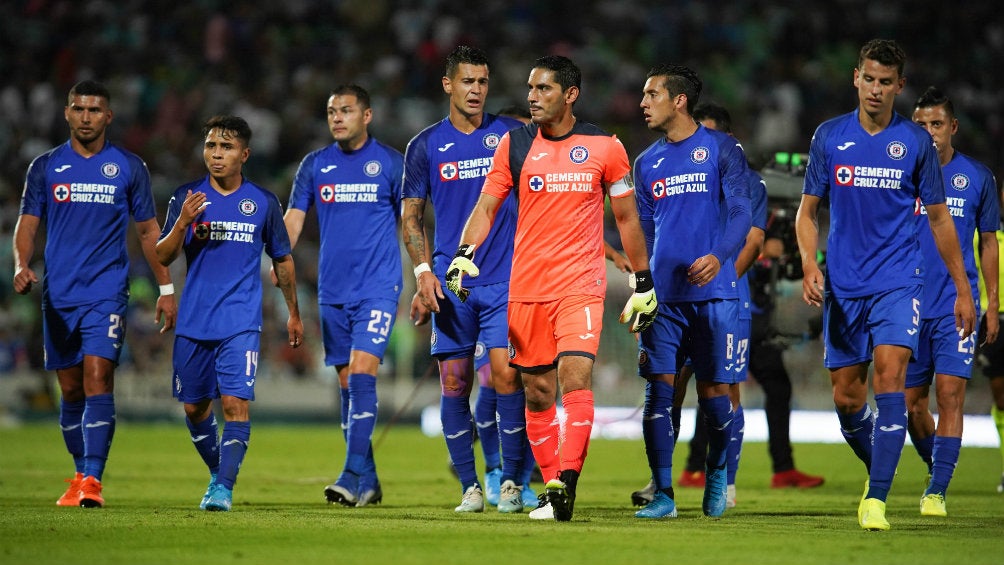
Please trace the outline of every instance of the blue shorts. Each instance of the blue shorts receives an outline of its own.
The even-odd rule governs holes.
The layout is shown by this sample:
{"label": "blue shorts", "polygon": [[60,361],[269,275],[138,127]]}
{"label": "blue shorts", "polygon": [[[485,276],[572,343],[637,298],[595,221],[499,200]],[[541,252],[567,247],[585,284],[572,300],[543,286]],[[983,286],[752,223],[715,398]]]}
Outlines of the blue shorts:
{"label": "blue shorts", "polygon": [[[738,326],[738,332],[734,341],[736,344],[735,364],[734,368],[737,374],[737,378],[736,383],[746,382],[748,374],[749,350],[749,345],[751,333],[751,319],[740,317]],[[693,371],[693,363],[688,356],[679,369],[681,369],[685,366],[690,367]]]}
{"label": "blue shorts", "polygon": [[920,299],[922,292],[921,284],[893,289],[877,294],[851,298],[834,297],[829,291],[824,298],[824,364],[829,370],[871,361],[873,349],[879,345],[892,345],[905,347],[916,353],[920,329]]}
{"label": "blue shorts", "polygon": [[84,355],[101,357],[118,364],[125,336],[127,303],[109,300],[95,303],[64,308],[59,308],[43,304],[43,330],[45,365],[45,370],[58,370],[82,364]]}
{"label": "blue shorts", "polygon": [[382,361],[397,315],[397,300],[383,299],[367,299],[353,304],[343,304],[339,305],[323,304],[319,305],[325,356],[325,365],[330,366],[343,366],[349,363],[351,350],[368,352]]}
{"label": "blue shorts", "polygon": [[177,335],[174,344],[173,361],[174,371],[173,396],[184,403],[195,403],[225,395],[248,400],[254,400],[254,387],[260,349],[260,332],[248,331],[220,340],[199,340]]}
{"label": "blue shorts", "polygon": [[918,346],[914,354],[914,358],[908,365],[906,379],[906,388],[930,385],[933,381],[935,374],[944,374],[969,379],[971,376],[977,336],[975,332],[966,339],[960,339],[956,326],[954,314],[938,318],[922,320]]}
{"label": "blue shorts", "polygon": [[639,374],[644,377],[662,374],[675,374],[689,357],[697,380],[731,384],[740,382],[740,377],[745,378],[748,359],[749,324],[741,323],[738,317],[739,303],[736,299],[703,301],[695,303],[659,304],[657,317],[652,326],[640,334],[639,345]]}
{"label": "blue shorts", "polygon": [[508,347],[508,325],[507,318],[508,296],[508,282],[469,287],[471,292],[466,301],[462,303],[452,292],[445,292],[446,298],[439,300],[440,313],[433,313],[432,321],[431,352],[434,357],[444,360],[475,356],[479,345],[485,350]]}

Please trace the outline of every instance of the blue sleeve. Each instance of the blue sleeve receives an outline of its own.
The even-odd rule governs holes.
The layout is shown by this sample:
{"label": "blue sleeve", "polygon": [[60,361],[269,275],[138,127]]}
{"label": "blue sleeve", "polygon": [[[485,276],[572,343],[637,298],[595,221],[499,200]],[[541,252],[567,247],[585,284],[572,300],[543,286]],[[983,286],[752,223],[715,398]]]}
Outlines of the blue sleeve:
{"label": "blue sleeve", "polygon": [[981,195],[979,205],[979,211],[977,223],[977,230],[980,232],[996,232],[1000,225],[1000,214],[998,197],[996,189],[996,181],[989,169],[984,168],[981,181]]}
{"label": "blue sleeve", "polygon": [[403,190],[404,174],[404,160],[402,155],[398,152],[388,148],[389,157],[388,158],[391,165],[391,170],[389,174],[390,189],[390,193],[393,209],[399,219],[402,211],[401,206]]}
{"label": "blue sleeve", "polygon": [[268,209],[263,230],[265,249],[266,254],[273,259],[286,256],[291,253],[291,248],[287,230],[283,221],[281,204],[276,196],[271,193],[267,193],[268,205]]}
{"label": "blue sleeve", "polygon": [[45,171],[48,161],[48,153],[35,158],[29,166],[26,176],[19,213],[35,216],[41,218],[45,217],[48,200],[45,185]]}
{"label": "blue sleeve", "polygon": [[[161,240],[170,233],[177,221],[180,215],[181,207],[184,199],[179,197],[179,193],[181,189],[180,189],[174,193],[168,203],[168,207],[165,220],[162,226],[162,231],[160,237]],[[180,194],[184,195],[186,193],[182,192]]]}
{"label": "blue sleeve", "polygon": [[751,209],[749,189],[749,171],[744,153],[734,141],[726,139],[720,146],[719,168],[721,172],[721,186],[728,211],[724,233],[711,252],[722,263],[734,257],[744,242],[751,225]]}
{"label": "blue sleeve", "polygon": [[406,149],[403,164],[402,198],[419,198],[427,200],[430,191],[429,174],[429,164],[427,152],[427,141],[428,135],[422,132],[411,140]]}
{"label": "blue sleeve", "polygon": [[826,131],[823,124],[816,129],[810,144],[809,155],[802,192],[804,194],[825,198],[829,189],[829,174],[825,152],[825,139]]}
{"label": "blue sleeve", "polygon": [[922,136],[918,143],[920,152],[918,157],[917,164],[913,171],[915,184],[921,201],[923,205],[946,203],[945,189],[941,167],[936,148],[930,136],[926,130],[920,129]]}
{"label": "blue sleeve", "polygon": [[313,178],[313,165],[317,156],[317,152],[312,152],[304,157],[299,166],[294,177],[293,184],[288,203],[287,209],[297,209],[305,212],[309,210],[313,204],[314,195]]}
{"label": "blue sleeve", "polygon": [[130,213],[135,221],[142,222],[156,217],[156,210],[153,197],[149,172],[145,162],[134,156],[127,156],[131,171],[131,181],[129,187],[129,205]]}
{"label": "blue sleeve", "polygon": [[641,184],[645,182],[639,178],[639,163],[641,156],[634,161],[633,172],[633,176],[636,180],[635,193],[635,199],[642,231],[645,239],[647,255],[652,258],[655,236],[655,230],[651,194],[651,190]]}
{"label": "blue sleeve", "polygon": [[751,219],[751,226],[766,231],[767,217],[767,199],[766,184],[763,178],[757,172],[750,170],[750,181]]}

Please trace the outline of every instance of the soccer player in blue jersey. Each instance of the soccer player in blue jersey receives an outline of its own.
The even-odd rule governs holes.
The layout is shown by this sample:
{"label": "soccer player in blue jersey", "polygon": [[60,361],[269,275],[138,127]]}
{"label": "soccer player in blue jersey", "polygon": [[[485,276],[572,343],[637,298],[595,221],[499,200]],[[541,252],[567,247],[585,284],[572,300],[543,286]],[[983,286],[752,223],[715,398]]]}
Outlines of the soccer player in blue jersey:
{"label": "soccer player in blue jersey", "polygon": [[55,370],[61,393],[59,421],[65,443],[77,469],[65,493],[56,501],[59,506],[103,507],[101,480],[115,430],[114,373],[125,340],[129,261],[126,240],[130,215],[134,219],[140,247],[161,289],[156,305],[156,321],[165,320],[161,332],[173,328],[177,309],[169,271],[157,262],[155,247],[159,229],[147,166],[140,158],[106,140],[106,129],[113,119],[108,89],[101,83],[85,80],[71,87],[63,114],[70,128],[70,140],[35,158],[28,169],[13,241],[14,274],[13,287],[18,294],[27,294],[40,279],[31,266],[38,229],[44,218],[47,234],[44,256],[46,268],[42,288],[43,329],[46,370]]}
{"label": "soccer player in blue jersey", "polygon": [[[739,351],[744,353],[738,357],[734,367],[738,380],[729,386],[729,394],[734,415],[727,452],[727,508],[734,508],[736,499],[735,478],[741,453],[745,423],[740,394],[740,383],[746,381],[751,325],[750,288],[746,274],[760,254],[763,245],[767,218],[767,197],[765,184],[760,174],[748,168],[747,179],[751,205],[751,226],[736,256],[732,258],[738,279],[740,332],[736,337]],[[718,104],[701,102],[695,106],[692,115],[693,119],[705,128],[726,133],[732,135],[731,117],[727,109]],[[707,438],[703,415],[699,409],[696,414],[694,439],[688,444],[692,453],[688,460],[700,458],[700,475],[704,487],[704,460],[707,454]],[[686,393],[686,387],[693,372],[692,366],[688,364],[680,369],[676,377],[672,416],[674,433],[679,430],[681,409]],[[652,501],[658,489],[652,479],[647,487],[632,493],[632,501],[638,505],[645,505]],[[685,470],[682,479],[690,476]]]}
{"label": "soccer player in blue jersey", "polygon": [[[404,202],[402,211],[404,244],[413,263],[417,289],[412,305],[413,318],[433,314],[432,354],[438,360],[441,384],[441,422],[451,460],[461,484],[462,498],[456,512],[483,512],[486,496],[502,513],[523,512],[523,461],[526,450],[525,396],[518,372],[508,364],[507,305],[515,221],[515,200],[508,197],[498,213],[495,224],[476,260],[481,275],[473,281],[467,301],[443,292],[442,284],[465,223],[480,194],[485,175],[491,167],[496,147],[503,134],[523,124],[516,119],[488,114],[484,107],[489,88],[489,63],[486,55],[478,49],[460,45],[448,55],[442,86],[449,99],[449,116],[423,130],[410,141],[405,153]],[[481,382],[475,413],[487,468],[485,484],[479,482],[474,457],[470,397],[476,377]],[[435,207],[435,234],[432,249],[428,244],[423,218],[427,200]],[[474,358],[478,342],[485,347],[489,361],[475,375]],[[498,426],[481,425],[495,420],[497,413]]]}
{"label": "soccer player in blue jersey", "polygon": [[745,371],[745,348],[740,320],[738,279],[734,262],[751,228],[749,170],[743,150],[733,137],[696,123],[692,115],[703,86],[694,70],[678,65],[661,65],[649,71],[641,104],[648,128],[664,134],[634,161],[639,216],[651,249],[652,277],[659,300],[658,313],[652,326],[640,334],[639,374],[647,380],[643,420],[643,430],[650,469],[657,489],[652,501],[635,514],[641,518],[675,517],[677,512],[672,485],[672,458],[676,435],[670,415],[674,400],[676,375],[685,358],[691,359],[696,377],[699,409],[705,414],[709,438],[705,491],[702,506],[705,516],[720,517],[726,509],[727,451],[734,416],[728,392]]}
{"label": "soccer player in blue jersey", "polygon": [[[956,293],[948,272],[941,261],[931,232],[922,225],[918,227],[924,267],[922,310],[918,348],[907,369],[905,387],[910,437],[918,453],[928,466],[931,479],[920,501],[920,514],[926,516],[947,516],[945,495],[959,458],[963,427],[963,408],[967,383],[971,376],[977,333],[961,338],[956,328],[953,309]],[[978,232],[983,279],[990,290],[985,336],[987,342],[995,342],[999,329],[998,310],[998,246],[996,234],[1000,221],[995,179],[987,167],[954,149],[951,139],[959,128],[952,101],[937,88],[931,86],[916,100],[912,120],[932,134],[944,181],[946,203],[955,226],[974,303],[979,304],[979,276],[972,241]],[[936,426],[929,409],[929,394],[931,384],[935,385],[939,418]],[[926,224],[926,209],[918,204],[916,220]]]}
{"label": "soccer player in blue jersey", "polygon": [[320,238],[318,293],[326,365],[335,367],[340,383],[341,421],[347,447],[344,468],[337,480],[323,490],[328,502],[360,507],[383,501],[371,443],[377,415],[377,372],[385,353],[396,316],[402,282],[397,223],[400,202],[403,159],[401,153],[370,136],[367,128],[373,117],[368,91],[353,83],[334,88],[327,101],[327,120],[334,142],[305,156],[297,171],[284,220],[294,248],[299,239],[307,212],[313,207],[317,210]]}
{"label": "soccer player in blue jersey", "polygon": [[[905,54],[895,40],[875,39],[862,46],[852,80],[859,96],[856,110],[822,123],[813,135],[801,202],[796,217],[796,232],[803,265],[803,298],[809,305],[824,306],[824,363],[830,372],[835,406],[843,436],[869,470],[869,480],[858,509],[858,523],[865,530],[888,530],[885,503],[905,441],[907,422],[904,388],[906,367],[918,343],[919,324],[926,305],[922,303],[923,262],[914,212],[917,197],[925,207],[935,243],[956,288],[954,319],[961,340],[974,332],[975,309],[953,221],[947,207],[937,153],[929,133],[893,111],[895,99],[904,86]],[[830,222],[827,244],[827,276],[823,275],[816,260],[819,234],[817,215],[822,198],[829,198]],[[876,416],[868,404],[868,368],[872,359]]]}
{"label": "soccer player in blue jersey", "polygon": [[[209,173],[205,178],[180,186],[173,194],[156,252],[161,265],[169,265],[184,251],[187,267],[186,281],[179,311],[173,355],[173,395],[183,403],[193,443],[212,476],[199,508],[209,511],[230,511],[232,503],[232,490],[248,447],[250,432],[249,404],[254,398],[254,388],[259,359],[262,310],[261,253],[269,255],[289,312],[287,326],[289,345],[298,348],[304,336],[297,303],[294,264],[278,197],[242,176],[242,168],[250,154],[251,129],[243,118],[219,115],[208,120],[203,129],[203,157]],[[225,421],[221,438],[211,404],[220,397]]]}

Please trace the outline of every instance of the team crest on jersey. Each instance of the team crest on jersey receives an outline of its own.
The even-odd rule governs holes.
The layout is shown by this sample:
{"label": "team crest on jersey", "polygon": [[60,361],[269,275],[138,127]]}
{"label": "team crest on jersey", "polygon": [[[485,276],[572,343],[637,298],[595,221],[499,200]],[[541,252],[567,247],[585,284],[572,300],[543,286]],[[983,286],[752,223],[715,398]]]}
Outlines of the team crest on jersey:
{"label": "team crest on jersey", "polygon": [[836,184],[840,186],[852,186],[854,177],[853,172],[853,167],[845,165],[836,165],[834,169],[834,176]]}
{"label": "team crest on jersey", "polygon": [[569,153],[569,157],[572,162],[576,164],[581,164],[588,160],[589,156],[589,152],[587,148],[580,145],[572,148]]}
{"label": "team crest on jersey", "polygon": [[705,147],[702,146],[694,148],[691,152],[690,157],[693,163],[698,164],[703,164],[708,160],[709,156],[709,150]]}
{"label": "team crest on jersey", "polygon": [[514,359],[516,355],[516,351],[515,348],[511,342],[510,340],[507,345],[507,351],[508,357],[510,360]]}
{"label": "team crest on jersey", "polygon": [[528,179],[528,186],[532,192],[540,192],[544,188],[545,184],[543,178],[539,176],[533,176]]}
{"label": "team crest on jersey", "polygon": [[905,144],[899,141],[894,141],[889,143],[886,149],[887,155],[894,160],[901,160],[907,155],[907,148]]}
{"label": "team crest on jersey", "polygon": [[491,150],[495,150],[500,142],[501,137],[496,133],[492,132],[485,135],[482,140],[484,148]]}
{"label": "team crest on jersey", "polygon": [[108,162],[103,164],[101,168],[101,172],[103,176],[109,179],[114,179],[119,175],[120,169],[118,164],[113,162]]}
{"label": "team crest on jersey", "polygon": [[446,162],[439,165],[440,180],[447,181],[455,180],[458,177],[459,169],[457,162]]}
{"label": "team crest on jersey", "polygon": [[475,360],[484,356],[486,352],[486,347],[483,341],[477,341],[475,347],[474,358],[475,356]]}
{"label": "team crest on jersey", "polygon": [[970,184],[970,180],[967,175],[961,173],[957,173],[950,178],[950,183],[953,188],[960,191],[964,191],[968,188]]}
{"label": "team crest on jersey", "polygon": [[658,180],[651,184],[652,193],[655,199],[659,199],[665,196],[666,192],[665,189],[665,185],[663,180]]}
{"label": "team crest on jersey", "polygon": [[246,216],[250,216],[254,215],[257,211],[258,207],[257,203],[251,199],[242,199],[239,203],[239,209],[242,214]]}
{"label": "team crest on jersey", "polygon": [[364,166],[364,173],[370,177],[374,177],[381,173],[381,165],[379,161],[373,160],[368,162]]}
{"label": "team crest on jersey", "polygon": [[318,187],[320,197],[322,202],[329,203],[334,201],[335,195],[335,190],[333,185],[322,185]]}
{"label": "team crest on jersey", "polygon": [[53,196],[55,201],[61,203],[68,202],[71,194],[70,185],[63,183],[59,183],[52,186]]}
{"label": "team crest on jersey", "polygon": [[209,238],[210,232],[210,227],[208,222],[199,222],[193,224],[193,234],[195,238],[201,240],[205,240]]}
{"label": "team crest on jersey", "polygon": [[436,332],[434,328],[431,332],[430,341],[432,347],[435,347],[438,340],[437,332]]}
{"label": "team crest on jersey", "polygon": [[639,349],[638,359],[638,363],[639,367],[643,367],[647,365],[649,361],[647,351],[644,349]]}

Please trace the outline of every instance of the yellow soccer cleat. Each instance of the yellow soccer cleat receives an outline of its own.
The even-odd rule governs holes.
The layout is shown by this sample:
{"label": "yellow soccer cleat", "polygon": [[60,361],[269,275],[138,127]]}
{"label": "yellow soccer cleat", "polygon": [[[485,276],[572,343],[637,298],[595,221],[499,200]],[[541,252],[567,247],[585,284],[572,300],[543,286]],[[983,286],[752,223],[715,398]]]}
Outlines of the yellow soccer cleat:
{"label": "yellow soccer cleat", "polygon": [[923,516],[947,517],[947,512],[944,494],[928,494],[923,496],[920,502],[920,514]]}
{"label": "yellow soccer cleat", "polygon": [[886,531],[890,529],[890,525],[885,516],[886,503],[875,498],[866,498],[861,503],[858,510],[859,520],[859,524],[863,529],[871,531]]}

